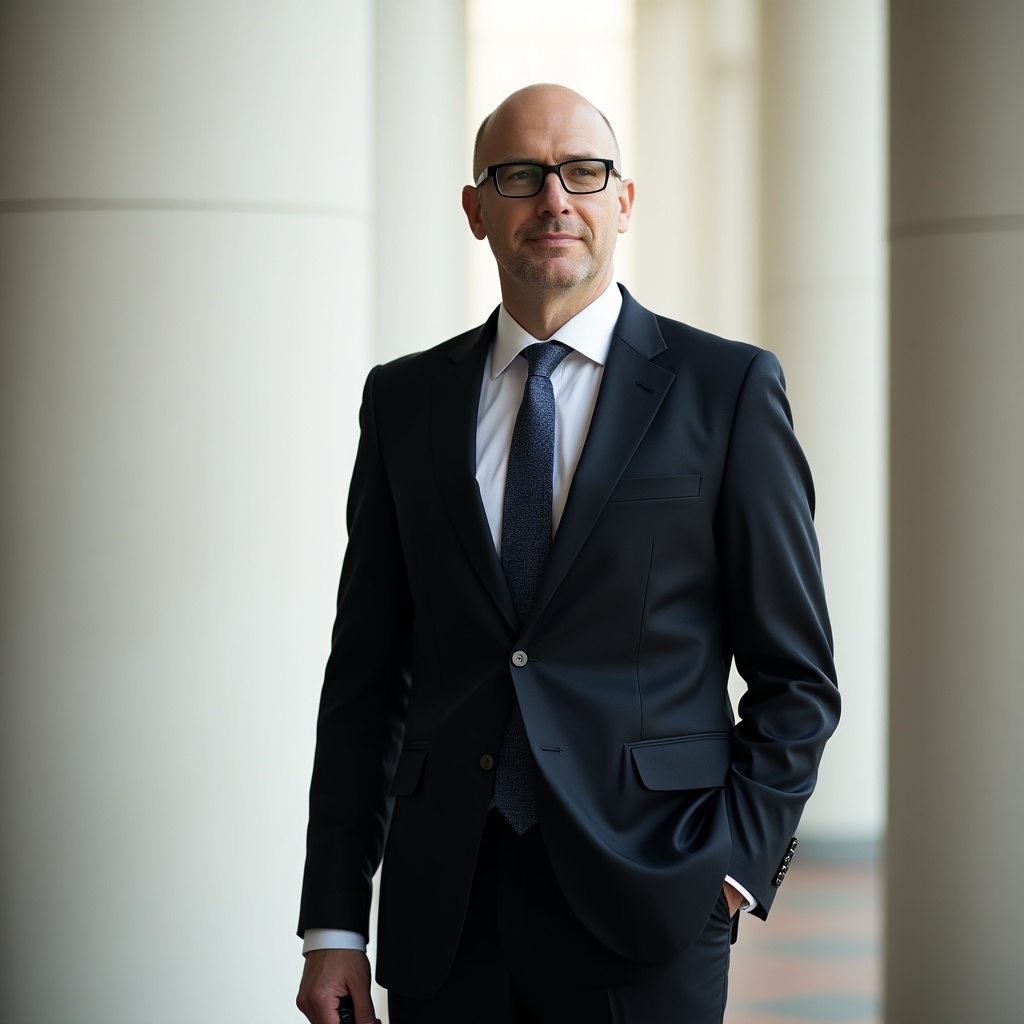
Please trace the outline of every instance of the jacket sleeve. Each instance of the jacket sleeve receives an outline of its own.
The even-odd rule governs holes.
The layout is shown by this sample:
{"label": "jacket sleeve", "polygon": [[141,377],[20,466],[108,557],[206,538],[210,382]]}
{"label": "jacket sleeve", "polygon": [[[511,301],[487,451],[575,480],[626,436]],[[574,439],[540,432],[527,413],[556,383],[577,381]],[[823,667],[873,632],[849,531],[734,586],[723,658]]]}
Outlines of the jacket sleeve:
{"label": "jacket sleeve", "polygon": [[813,790],[823,746],[837,725],[840,704],[833,658],[833,648],[813,521],[814,494],[808,466],[794,434],[781,366],[771,353],[761,351],[751,360],[737,402],[716,518],[716,533],[724,591],[724,612],[737,668],[747,687],[739,706],[727,792],[733,851],[729,872],[758,899],[757,916],[766,916],[780,881],[779,872],[804,805]]}
{"label": "jacket sleeve", "polygon": [[339,588],[336,617],[319,708],[315,756],[310,791],[306,858],[298,931],[300,935],[309,927],[344,929],[368,935],[372,879],[381,859],[390,806],[385,790],[399,750],[407,692],[411,604],[398,525],[375,422],[374,393],[377,369],[367,377],[360,414],[360,438],[351,482],[347,513],[348,541]]}

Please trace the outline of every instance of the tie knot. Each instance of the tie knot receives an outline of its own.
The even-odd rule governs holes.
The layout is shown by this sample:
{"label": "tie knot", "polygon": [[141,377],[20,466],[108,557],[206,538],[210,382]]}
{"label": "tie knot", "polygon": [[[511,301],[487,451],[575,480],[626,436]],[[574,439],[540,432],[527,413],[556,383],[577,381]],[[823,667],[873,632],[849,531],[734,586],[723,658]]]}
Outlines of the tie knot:
{"label": "tie knot", "polygon": [[528,361],[529,367],[528,376],[538,376],[549,377],[565,356],[571,351],[570,347],[558,341],[551,341],[530,345],[521,353]]}

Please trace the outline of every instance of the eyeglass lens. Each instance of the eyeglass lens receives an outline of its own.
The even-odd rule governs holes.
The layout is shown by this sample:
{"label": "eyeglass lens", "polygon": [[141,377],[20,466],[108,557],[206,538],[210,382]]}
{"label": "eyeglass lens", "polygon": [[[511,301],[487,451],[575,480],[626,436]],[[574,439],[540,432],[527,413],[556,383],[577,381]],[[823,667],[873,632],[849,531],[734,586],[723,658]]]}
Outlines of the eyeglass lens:
{"label": "eyeglass lens", "polygon": [[[543,189],[544,169],[538,164],[516,164],[501,167],[495,171],[494,178],[498,191],[508,197],[526,197],[538,194]],[[577,160],[560,165],[559,176],[565,191],[578,194],[601,191],[607,184],[608,169],[603,162],[590,160]]]}

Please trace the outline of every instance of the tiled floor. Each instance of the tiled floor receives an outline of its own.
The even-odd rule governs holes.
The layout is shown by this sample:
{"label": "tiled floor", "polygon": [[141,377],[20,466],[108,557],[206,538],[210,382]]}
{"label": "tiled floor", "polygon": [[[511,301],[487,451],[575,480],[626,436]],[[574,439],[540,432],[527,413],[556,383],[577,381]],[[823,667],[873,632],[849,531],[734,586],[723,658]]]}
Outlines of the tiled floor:
{"label": "tiled floor", "polygon": [[767,921],[742,919],[738,942],[733,948],[728,1009],[724,1020],[730,1024],[881,1024],[881,901],[879,870],[871,866],[836,866],[796,858]]}

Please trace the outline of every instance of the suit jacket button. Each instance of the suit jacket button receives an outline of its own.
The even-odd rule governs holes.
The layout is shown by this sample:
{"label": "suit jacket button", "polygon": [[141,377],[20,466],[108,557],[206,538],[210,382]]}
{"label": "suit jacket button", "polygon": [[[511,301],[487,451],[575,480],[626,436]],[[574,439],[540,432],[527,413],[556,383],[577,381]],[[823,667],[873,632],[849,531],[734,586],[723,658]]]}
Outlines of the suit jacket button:
{"label": "suit jacket button", "polygon": [[528,662],[528,655],[523,651],[519,650],[519,651],[514,652],[511,659],[513,664],[517,667],[524,667]]}
{"label": "suit jacket button", "polygon": [[494,760],[492,756],[488,754],[486,754],[480,757],[479,762],[480,767],[485,771],[491,771],[494,765]]}

